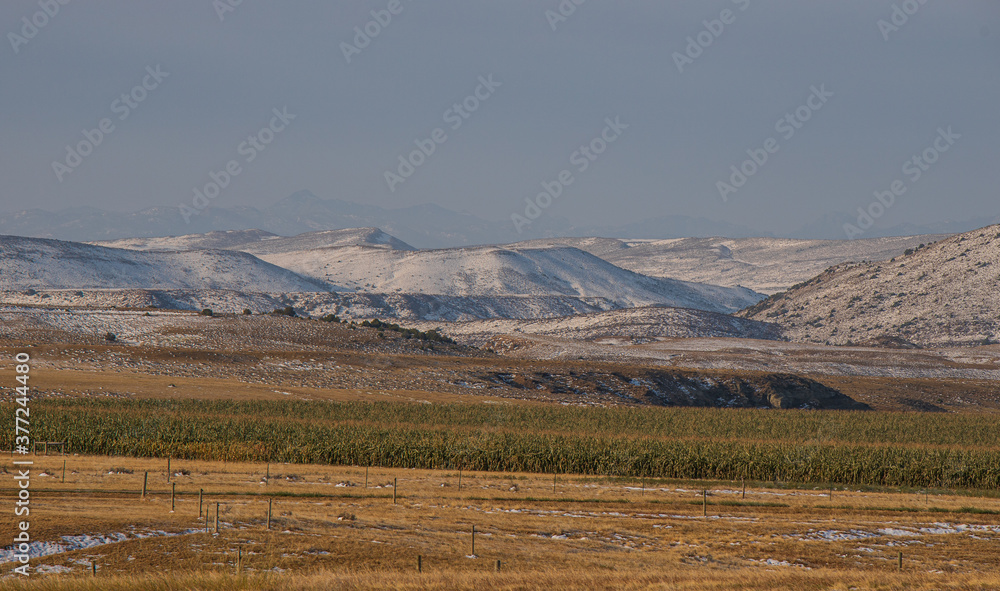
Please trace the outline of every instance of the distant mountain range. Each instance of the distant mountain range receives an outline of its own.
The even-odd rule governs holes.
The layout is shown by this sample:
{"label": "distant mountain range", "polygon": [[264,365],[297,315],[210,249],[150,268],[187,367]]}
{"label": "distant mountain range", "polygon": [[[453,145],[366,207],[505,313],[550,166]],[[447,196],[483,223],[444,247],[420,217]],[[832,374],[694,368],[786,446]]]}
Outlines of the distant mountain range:
{"label": "distant mountain range", "polygon": [[881,261],[900,255],[906,250],[945,238],[948,234],[897,237],[863,238],[852,240],[799,240],[783,238],[690,238],[655,240],[623,240],[603,238],[563,238],[526,241],[512,246],[538,247],[561,245],[579,248],[622,268],[653,277],[666,277],[723,286],[743,286],[765,294],[773,294],[814,277],[832,266],[851,261]]}
{"label": "distant mountain range", "polygon": [[[905,250],[946,238],[947,234],[831,241],[772,238],[691,238],[652,240],[624,240],[599,237],[534,239],[497,247],[465,247],[418,252],[415,248],[375,227],[311,232],[287,238],[259,230],[235,230],[171,237],[135,238],[91,243],[100,246],[146,251],[235,250],[248,253],[301,274],[352,289],[393,293],[437,293],[458,295],[474,275],[482,283],[486,278],[480,274],[493,265],[484,259],[502,251],[507,256],[505,278],[496,277],[493,293],[523,293],[509,284],[515,253],[525,252],[536,258],[541,250],[561,249],[578,257],[580,250],[615,266],[644,276],[734,288],[742,287],[766,294],[776,293],[818,275],[831,266],[853,261],[879,261],[902,255]],[[466,267],[453,277],[446,270],[457,261]],[[580,266],[596,268],[594,261]],[[452,283],[446,290],[439,286]]]}
{"label": "distant mountain range", "polygon": [[55,240],[0,236],[0,290],[83,289],[215,289],[266,292],[295,292],[330,291],[330,286],[324,282],[304,277],[243,252],[218,250],[196,250],[176,252],[147,252],[119,249]]}
{"label": "distant mountain range", "polygon": [[[722,317],[652,309],[657,307],[684,308],[718,314],[739,311],[738,318],[780,326],[782,336],[801,342],[903,346],[975,345],[1000,342],[1000,224],[961,234],[832,241],[808,241],[776,238],[627,240],[592,238],[540,239],[511,244],[421,250],[377,228],[317,231],[286,238],[263,230],[220,231],[175,237],[133,238],[94,244],[0,235],[0,302],[51,307],[140,304],[195,309],[200,305],[223,311],[268,311],[288,305],[311,315],[336,313],[355,318],[402,318],[435,322],[499,319],[533,320],[596,313],[583,325],[570,320],[530,325],[542,335],[575,331],[588,337],[636,338],[648,333],[658,336],[734,335],[774,338],[776,327],[733,320],[728,329]],[[786,290],[769,297],[740,285],[749,283],[762,291]],[[624,309],[645,309],[640,313],[602,313]],[[469,334],[502,326],[486,323]],[[672,328],[654,329],[661,320]],[[618,322],[629,327],[612,330]]]}
{"label": "distant mountain range", "polygon": [[257,229],[243,230],[213,231],[208,233],[166,237],[136,238],[91,242],[96,245],[111,248],[151,251],[220,250],[236,250],[257,255],[274,254],[349,246],[364,246],[409,251],[415,251],[414,247],[376,228],[353,228],[349,229],[311,232],[289,237],[285,237]]}
{"label": "distant mountain range", "polygon": [[[750,227],[679,215],[660,216],[625,225],[577,226],[555,216],[546,216],[519,235],[509,220],[493,221],[430,204],[391,209],[336,199],[323,199],[307,191],[300,191],[267,208],[239,207],[206,209],[186,223],[175,207],[156,207],[137,212],[113,212],[91,207],[70,208],[52,212],[38,209],[0,214],[0,234],[84,242],[199,234],[217,231],[257,229],[277,235],[293,236],[308,232],[368,227],[377,227],[417,248],[444,248],[460,246],[509,243],[521,240],[567,236],[599,236],[654,239],[724,236],[730,238],[745,238],[772,235]],[[884,229],[872,228],[865,233],[865,238],[922,234],[939,234],[966,231],[1000,221],[995,217],[959,222],[945,222],[924,226],[907,225]],[[808,226],[789,232],[788,237],[796,238],[841,240],[845,238],[842,224],[857,221],[845,214],[826,216]]]}
{"label": "distant mountain range", "polygon": [[130,239],[105,243],[123,248],[46,239],[0,236],[0,291],[97,289],[224,290],[250,293],[325,292],[436,296],[491,299],[521,297],[521,306],[541,317],[552,316],[553,308],[566,309],[566,298],[575,299],[585,311],[653,305],[690,308],[723,313],[733,312],[760,301],[765,296],[743,287],[724,287],[642,275],[616,266],[587,252],[572,247],[508,248],[496,246],[419,250],[375,228],[316,232],[288,238],[257,231],[216,232],[174,238]]}

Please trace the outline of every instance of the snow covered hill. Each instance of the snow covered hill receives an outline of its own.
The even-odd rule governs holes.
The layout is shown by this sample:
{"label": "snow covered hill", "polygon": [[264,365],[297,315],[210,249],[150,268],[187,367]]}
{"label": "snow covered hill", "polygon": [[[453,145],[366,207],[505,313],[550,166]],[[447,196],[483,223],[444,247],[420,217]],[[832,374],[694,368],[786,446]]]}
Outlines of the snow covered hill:
{"label": "snow covered hill", "polygon": [[542,248],[505,248],[493,246],[437,250],[405,251],[357,246],[317,249],[260,255],[262,259],[300,274],[362,292],[429,294],[457,296],[565,296],[608,299],[618,307],[658,305],[693,308],[724,313],[732,312],[760,301],[764,296],[745,288],[734,288],[649,277],[617,267],[600,258],[575,248],[562,247]]}
{"label": "snow covered hill", "polygon": [[329,291],[331,286],[265,262],[249,254],[229,251],[205,250],[181,252],[138,252],[55,240],[0,236],[0,290],[55,289],[157,288],[166,289],[224,289],[248,291]]}
{"label": "snow covered hill", "polygon": [[1000,341],[1000,224],[951,237],[884,262],[843,264],[745,311],[741,316],[781,324],[790,338],[809,342],[852,343],[881,342],[903,346],[908,342],[920,345],[969,345]]}
{"label": "snow covered hill", "polygon": [[[179,237],[130,239],[101,243],[106,246],[147,250],[182,250],[219,247],[247,252],[283,268],[352,291],[377,294],[428,294],[450,296],[556,296],[606,299],[615,307],[658,305],[685,307],[720,312],[732,312],[757,302],[764,296],[744,288],[731,288],[650,277],[619,268],[603,259],[576,248],[559,246],[536,248],[507,248],[491,246],[420,251],[376,228],[314,232],[286,238],[259,231],[217,232]],[[606,239],[590,239],[580,243],[591,246]]]}
{"label": "snow covered hill", "polygon": [[572,246],[591,253],[613,264],[645,275],[727,286],[744,286],[762,293],[771,294],[787,289],[793,285],[812,278],[832,266],[851,261],[881,261],[900,255],[907,249],[942,239],[946,235],[924,235],[920,236],[877,238],[856,240],[800,240],[776,238],[688,238],[664,240],[623,240],[603,238],[566,238],[535,240],[511,245],[523,247]]}

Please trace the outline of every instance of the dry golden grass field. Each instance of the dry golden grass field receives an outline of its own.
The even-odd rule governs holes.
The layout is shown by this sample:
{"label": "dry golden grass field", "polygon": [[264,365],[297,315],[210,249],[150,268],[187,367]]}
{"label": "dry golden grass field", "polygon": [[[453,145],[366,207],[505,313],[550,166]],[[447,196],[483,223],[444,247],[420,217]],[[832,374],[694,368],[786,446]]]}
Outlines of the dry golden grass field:
{"label": "dry golden grass field", "polygon": [[[171,460],[169,483],[166,460],[104,457],[35,455],[31,533],[35,540],[53,542],[46,556],[31,560],[35,572],[28,580],[5,573],[0,588],[32,590],[139,589],[646,589],[1000,589],[996,560],[1000,531],[1000,499],[959,494],[872,491],[772,488],[729,482],[646,481],[587,477],[370,468]],[[0,530],[14,531],[13,513],[4,511]],[[7,485],[0,494],[9,499],[15,492]],[[203,517],[199,517],[199,491],[203,491]],[[148,472],[147,498],[140,495]],[[268,501],[273,517],[267,530]],[[177,492],[171,512],[171,490]]]}

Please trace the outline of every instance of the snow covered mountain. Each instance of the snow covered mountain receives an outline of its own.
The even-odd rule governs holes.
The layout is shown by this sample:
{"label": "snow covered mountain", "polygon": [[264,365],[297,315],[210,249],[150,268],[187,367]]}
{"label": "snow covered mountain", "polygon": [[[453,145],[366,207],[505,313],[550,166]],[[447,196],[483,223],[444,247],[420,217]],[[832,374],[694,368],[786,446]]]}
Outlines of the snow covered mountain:
{"label": "snow covered mountain", "polygon": [[[765,296],[744,288],[731,288],[644,276],[615,266],[602,259],[578,249],[565,247],[512,249],[489,247],[418,251],[378,229],[313,232],[289,238],[258,231],[237,231],[152,239],[133,239],[109,242],[121,248],[39,239],[0,237],[0,290],[51,289],[107,289],[214,290],[269,294],[324,291],[355,292],[381,300],[360,299],[353,304],[358,310],[370,307],[392,316],[443,317],[433,310],[440,306],[454,310],[442,315],[465,319],[502,316],[541,317],[650,305],[692,308],[727,314],[759,302]],[[412,301],[394,296],[420,296],[461,299],[442,304]],[[524,307],[524,312],[511,312],[508,308]]]}
{"label": "snow covered mountain", "polygon": [[786,334],[794,340],[839,344],[874,342],[927,345],[969,345],[1000,341],[1000,224],[947,238],[880,263],[848,263],[832,269],[783,293],[775,295],[742,313],[744,317],[777,323],[783,326]]}
{"label": "snow covered mountain", "polygon": [[617,307],[660,305],[729,313],[760,301],[764,296],[746,288],[734,288],[649,277],[617,267],[598,257],[575,248],[563,247],[539,248],[507,248],[492,246],[453,249],[409,251],[358,246],[260,254],[262,259],[300,274],[357,291],[383,293],[435,294],[457,296],[568,296],[584,298],[603,298],[614,302]]}
{"label": "snow covered mountain", "polygon": [[[801,240],[778,238],[689,238],[662,240],[640,240],[592,237],[538,239],[500,246],[510,250],[570,247],[585,251],[614,265],[647,276],[729,287],[745,287],[764,294],[776,293],[815,276],[834,265],[852,261],[881,261],[900,255],[908,248],[942,239],[948,235],[919,235],[915,236],[845,240]],[[412,246],[376,228],[312,232],[288,238],[257,230],[221,232],[165,238],[139,238],[97,243],[105,246],[146,250],[180,250],[214,248],[239,250],[257,255],[285,254],[322,248],[346,246],[371,246],[400,250],[415,250]],[[355,278],[361,286],[372,282]],[[442,249],[449,251],[474,250],[469,249]]]}
{"label": "snow covered mountain", "polygon": [[55,289],[98,289],[149,288],[174,289],[221,289],[251,291],[329,291],[329,284],[302,276],[265,262],[249,254],[231,251],[205,250],[178,252],[142,252],[53,240],[0,236],[0,290]]}
{"label": "snow covered mountain", "polygon": [[851,261],[881,261],[900,255],[907,249],[942,239],[945,235],[914,236],[847,240],[799,240],[779,238],[688,238],[664,240],[623,240],[604,238],[567,238],[536,240],[520,243],[513,246],[539,247],[565,245],[587,251],[617,266],[654,277],[665,277],[724,286],[744,286],[762,293],[773,294],[816,276],[831,266]]}

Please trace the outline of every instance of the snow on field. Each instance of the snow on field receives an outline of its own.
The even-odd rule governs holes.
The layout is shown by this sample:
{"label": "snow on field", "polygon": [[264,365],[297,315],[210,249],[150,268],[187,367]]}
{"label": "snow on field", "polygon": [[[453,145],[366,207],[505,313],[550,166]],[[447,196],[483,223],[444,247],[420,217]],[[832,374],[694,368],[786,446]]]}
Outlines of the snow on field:
{"label": "snow on field", "polygon": [[[161,530],[152,530],[132,531],[128,533],[120,533],[66,536],[61,536],[58,541],[46,542],[29,542],[29,555],[32,559],[101,546],[120,542],[160,537],[172,537],[202,532],[202,528],[197,529],[190,529],[180,532],[168,532]],[[16,560],[20,552],[11,547],[0,550],[0,563],[8,563]]]}
{"label": "snow on field", "polygon": [[[918,529],[908,528],[882,528],[872,531],[853,529],[847,531],[837,530],[811,530],[803,534],[788,534],[783,537],[807,541],[832,542],[870,540],[880,538],[919,538],[930,535],[935,536],[965,534],[971,537],[984,534],[1000,534],[1000,525],[968,524],[932,523]],[[890,540],[886,545],[895,545]]]}
{"label": "snow on field", "polygon": [[[164,334],[176,329],[188,327],[195,331],[199,323],[208,322],[208,318],[165,312],[150,312],[103,310],[71,310],[27,308],[8,306],[0,306],[0,322],[7,324],[17,321],[38,328],[47,328],[82,335],[90,335],[102,338],[108,333],[113,333],[119,341],[135,344],[152,344],[153,339],[163,345]],[[177,339],[183,339],[184,335],[173,335]]]}

